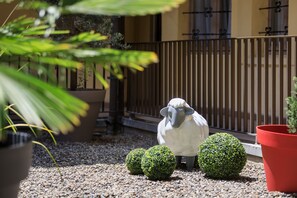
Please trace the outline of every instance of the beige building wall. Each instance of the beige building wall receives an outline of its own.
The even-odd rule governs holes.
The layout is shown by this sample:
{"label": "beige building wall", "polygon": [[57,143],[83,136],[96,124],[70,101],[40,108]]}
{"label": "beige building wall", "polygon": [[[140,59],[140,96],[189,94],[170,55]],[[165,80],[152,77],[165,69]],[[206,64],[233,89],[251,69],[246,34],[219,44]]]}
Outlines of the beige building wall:
{"label": "beige building wall", "polygon": [[[189,10],[189,1],[183,4],[178,8],[172,10],[168,12],[162,14],[162,24],[161,37],[162,41],[175,40],[182,40],[189,39],[189,36],[183,36],[183,33],[188,33],[190,28],[190,16],[182,13]],[[153,16],[149,15],[150,16],[125,17],[125,41],[129,43],[130,42],[149,42],[154,40],[154,36],[153,33],[154,29],[154,25]]]}
{"label": "beige building wall", "polygon": [[190,5],[189,1],[187,1],[183,4],[179,6],[181,7],[172,10],[172,11],[162,14],[162,41],[179,40],[187,40],[192,38],[188,36],[184,36],[183,33],[189,33],[190,31],[190,15],[188,14],[184,14],[182,13],[190,10]]}
{"label": "beige building wall", "polygon": [[297,1],[295,0],[289,0],[288,21],[288,35],[295,35],[293,36],[297,35],[297,20],[296,22],[297,18]]}
{"label": "beige building wall", "polygon": [[232,0],[232,6],[231,29],[231,37],[243,37],[258,36],[259,32],[263,32],[268,23],[268,11],[266,10],[259,10],[259,8],[268,6],[268,0]]}

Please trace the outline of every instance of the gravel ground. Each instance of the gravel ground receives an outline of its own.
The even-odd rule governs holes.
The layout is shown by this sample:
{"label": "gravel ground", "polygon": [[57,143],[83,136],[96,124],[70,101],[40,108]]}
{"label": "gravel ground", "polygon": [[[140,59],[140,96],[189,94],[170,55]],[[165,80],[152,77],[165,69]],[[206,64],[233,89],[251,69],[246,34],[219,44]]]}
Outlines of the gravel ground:
{"label": "gravel ground", "polygon": [[104,197],[207,197],[290,197],[296,197],[297,194],[287,194],[276,192],[271,193],[266,190],[265,176],[262,163],[257,163],[249,161],[242,172],[240,178],[236,180],[215,180],[204,177],[204,174],[197,170],[190,172],[182,169],[176,170],[168,181],[150,181],[143,175],[130,175],[124,164],[125,157],[132,149],[141,147],[148,148],[157,144],[155,135],[136,131],[127,128],[124,133],[114,136],[107,135],[96,137],[92,143],[68,143],[62,142],[55,146],[47,141],[46,144],[58,162],[61,170],[62,176],[58,172],[47,153],[41,148],[35,145],[33,157],[33,163],[27,179],[21,182],[19,197],[52,197],[83,197],[87,198]]}

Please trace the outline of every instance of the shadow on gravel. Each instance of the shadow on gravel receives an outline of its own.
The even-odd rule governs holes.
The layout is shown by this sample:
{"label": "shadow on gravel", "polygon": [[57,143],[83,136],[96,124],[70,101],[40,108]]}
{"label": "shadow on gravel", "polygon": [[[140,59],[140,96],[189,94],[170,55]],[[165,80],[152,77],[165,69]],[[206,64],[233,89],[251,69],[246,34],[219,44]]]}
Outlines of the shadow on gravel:
{"label": "shadow on gravel", "polygon": [[168,182],[172,181],[176,181],[183,180],[181,177],[177,176],[173,177],[171,177],[167,180],[164,181],[170,181]]}
{"label": "shadow on gravel", "polygon": [[[49,137],[43,137],[37,140],[46,146],[55,158],[60,167],[74,166],[83,165],[106,164],[124,164],[126,156],[130,151],[136,148],[143,148],[148,149],[148,148],[157,144],[157,140],[155,134],[147,134],[135,131],[126,131],[117,135],[109,135],[95,136],[92,141],[87,143],[77,142],[59,142],[55,146],[53,142]],[[41,146],[35,145],[33,152],[33,158],[32,167],[55,167],[54,163],[46,151]]]}
{"label": "shadow on gravel", "polygon": [[239,183],[242,183],[253,182],[257,181],[257,178],[255,178],[244,176],[240,176],[235,178],[225,179],[216,179],[209,177],[205,175],[203,176],[206,178],[212,180],[218,180],[231,181]]}
{"label": "shadow on gravel", "polygon": [[254,182],[258,180],[259,179],[245,176],[239,176],[239,177],[233,180],[234,181],[239,183]]}

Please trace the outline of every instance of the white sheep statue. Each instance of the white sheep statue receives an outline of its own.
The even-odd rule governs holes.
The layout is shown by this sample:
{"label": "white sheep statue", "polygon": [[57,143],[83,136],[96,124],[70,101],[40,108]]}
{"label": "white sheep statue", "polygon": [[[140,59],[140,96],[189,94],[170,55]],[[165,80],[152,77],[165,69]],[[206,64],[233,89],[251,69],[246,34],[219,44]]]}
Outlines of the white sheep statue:
{"label": "white sheep statue", "polygon": [[176,156],[177,165],[180,165],[182,157],[185,157],[187,169],[191,171],[194,166],[194,162],[197,155],[199,145],[209,136],[209,128],[206,120],[192,108],[186,103],[186,101],[180,98],[174,98],[170,100],[167,106],[160,110],[160,114],[165,117],[158,125],[158,131],[157,138],[159,144],[168,146]]}

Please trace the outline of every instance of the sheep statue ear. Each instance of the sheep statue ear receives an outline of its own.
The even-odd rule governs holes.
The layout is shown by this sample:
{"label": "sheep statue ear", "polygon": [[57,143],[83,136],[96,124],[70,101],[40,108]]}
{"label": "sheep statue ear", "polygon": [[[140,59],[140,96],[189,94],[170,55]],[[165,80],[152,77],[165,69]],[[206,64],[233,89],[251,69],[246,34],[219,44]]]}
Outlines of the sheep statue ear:
{"label": "sheep statue ear", "polygon": [[170,107],[165,107],[160,110],[160,114],[165,117],[167,117],[168,113],[168,108]]}
{"label": "sheep statue ear", "polygon": [[185,107],[185,114],[187,115],[191,115],[195,113],[193,112],[195,112],[193,108],[189,107]]}

